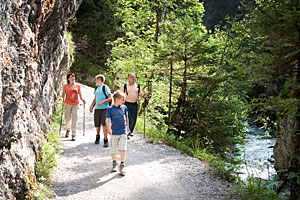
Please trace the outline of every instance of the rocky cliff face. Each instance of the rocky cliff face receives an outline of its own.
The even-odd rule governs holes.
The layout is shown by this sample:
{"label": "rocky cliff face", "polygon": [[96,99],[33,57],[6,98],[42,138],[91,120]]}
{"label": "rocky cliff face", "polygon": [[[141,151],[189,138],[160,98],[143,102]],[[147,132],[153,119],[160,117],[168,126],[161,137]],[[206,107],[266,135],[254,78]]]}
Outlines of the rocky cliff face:
{"label": "rocky cliff face", "polygon": [[70,64],[69,45],[65,35],[66,31],[66,23],[73,17],[82,0],[0,0],[0,114],[0,199],[24,199],[28,188],[28,177],[34,177],[35,171],[35,165],[38,153],[41,149],[41,139],[47,132],[54,105],[60,92],[62,75],[68,69]]}

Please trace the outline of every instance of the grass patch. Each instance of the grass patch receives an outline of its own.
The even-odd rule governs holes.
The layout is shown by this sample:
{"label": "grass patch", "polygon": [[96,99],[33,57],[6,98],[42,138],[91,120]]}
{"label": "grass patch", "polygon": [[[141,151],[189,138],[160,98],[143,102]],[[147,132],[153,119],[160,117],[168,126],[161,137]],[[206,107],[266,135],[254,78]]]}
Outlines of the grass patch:
{"label": "grass patch", "polygon": [[270,187],[272,187],[273,183],[272,181],[266,181],[258,178],[250,177],[249,177],[246,182],[240,182],[240,184],[236,185],[234,190],[233,195],[238,197],[243,200],[279,200],[288,199],[282,196],[281,196],[271,189]]}
{"label": "grass patch", "polygon": [[42,138],[42,150],[39,155],[37,159],[37,167],[36,169],[37,181],[29,177],[28,180],[29,181],[31,190],[30,190],[28,195],[29,199],[36,199],[41,200],[50,198],[54,193],[51,188],[50,175],[52,171],[53,167],[57,166],[57,158],[62,149],[60,148],[61,142],[61,138],[59,134],[60,121],[61,117],[61,113],[63,112],[61,103],[59,103],[56,110],[53,115],[51,122],[50,130],[47,135],[47,138]]}

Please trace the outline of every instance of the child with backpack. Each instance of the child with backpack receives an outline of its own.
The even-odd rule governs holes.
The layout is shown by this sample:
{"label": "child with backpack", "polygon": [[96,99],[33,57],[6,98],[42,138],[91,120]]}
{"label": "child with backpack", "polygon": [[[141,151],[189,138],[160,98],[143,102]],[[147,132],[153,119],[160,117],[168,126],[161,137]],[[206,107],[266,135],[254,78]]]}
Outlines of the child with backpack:
{"label": "child with backpack", "polygon": [[96,137],[95,144],[99,144],[100,140],[100,132],[101,126],[102,126],[104,137],[104,143],[103,147],[109,147],[107,135],[107,130],[105,122],[107,109],[110,105],[111,100],[112,102],[111,94],[110,90],[108,86],[104,84],[105,80],[105,79],[104,75],[100,74],[95,77],[96,87],[94,93],[95,97],[90,107],[90,112],[93,112],[93,109],[95,105],[94,118],[94,122],[96,129]]}
{"label": "child with backpack", "polygon": [[[113,163],[112,172],[116,172],[117,171],[117,167],[116,154],[117,150],[120,151],[121,155],[121,162],[119,166],[119,171],[121,175],[125,175],[125,171],[124,171],[126,155],[127,141],[127,135],[128,135],[130,131],[129,131],[127,107],[124,105],[125,101],[125,94],[119,91],[117,91],[117,92],[113,94],[114,103],[115,104],[107,109],[106,118],[107,132],[111,135],[110,140],[110,151]],[[110,125],[110,121],[111,123],[111,128]]]}

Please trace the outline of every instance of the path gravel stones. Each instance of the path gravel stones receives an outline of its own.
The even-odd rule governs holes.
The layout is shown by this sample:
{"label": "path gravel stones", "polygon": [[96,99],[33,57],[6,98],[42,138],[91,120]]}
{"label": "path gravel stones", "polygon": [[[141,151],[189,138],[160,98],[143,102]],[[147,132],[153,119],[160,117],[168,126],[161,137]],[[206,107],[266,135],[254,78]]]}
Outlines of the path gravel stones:
{"label": "path gravel stones", "polygon": [[[90,104],[93,99],[93,88],[81,85],[83,96],[87,100],[86,111],[86,125],[85,136],[82,135],[83,106],[80,106],[79,112],[78,131],[76,141],[71,141],[71,138],[63,138],[62,147],[63,151],[58,161],[58,167],[55,168],[51,176],[54,190],[57,195],[52,199],[89,200],[96,200],[103,199],[118,200],[122,199],[127,200],[158,200],[162,199],[171,200],[207,200],[230,199],[229,194],[232,189],[232,185],[221,180],[213,176],[209,173],[209,166],[203,162],[188,156],[173,148],[163,144],[151,144],[144,142],[141,134],[137,134],[128,141],[128,148],[126,164],[126,176],[121,176],[118,172],[112,173],[111,170],[112,165],[109,148],[103,148],[103,137],[101,134],[101,143],[98,145],[94,144],[95,136],[95,129],[93,125],[93,114],[88,111]],[[118,162],[120,158],[118,155]]]}

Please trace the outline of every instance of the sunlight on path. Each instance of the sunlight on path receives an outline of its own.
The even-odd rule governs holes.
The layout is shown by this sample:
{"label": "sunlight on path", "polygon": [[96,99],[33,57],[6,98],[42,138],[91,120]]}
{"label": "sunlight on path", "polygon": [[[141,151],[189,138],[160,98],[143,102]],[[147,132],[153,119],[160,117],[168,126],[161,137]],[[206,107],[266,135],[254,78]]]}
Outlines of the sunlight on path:
{"label": "sunlight on path", "polygon": [[[103,148],[103,137],[101,134],[101,143],[98,145],[94,144],[95,136],[95,129],[93,123],[93,114],[87,111],[94,97],[93,93],[94,89],[81,84],[83,97],[87,100],[86,111],[86,125],[85,136],[82,135],[83,107],[82,105],[78,111],[79,120],[76,141],[72,142],[69,138],[63,138],[63,152],[58,162],[58,166],[54,171],[52,175],[53,187],[57,195],[52,199],[66,199],[79,200],[105,199],[152,200],[165,199],[169,200],[178,199],[198,200],[205,199],[228,199],[227,193],[231,190],[231,185],[211,176],[208,172],[208,166],[196,159],[189,157],[177,150],[162,144],[158,145],[149,144],[144,142],[141,134],[137,134],[128,141],[128,150],[126,164],[126,176],[124,177],[117,173],[111,173],[111,161],[109,148]],[[65,130],[63,128],[63,135]]]}

